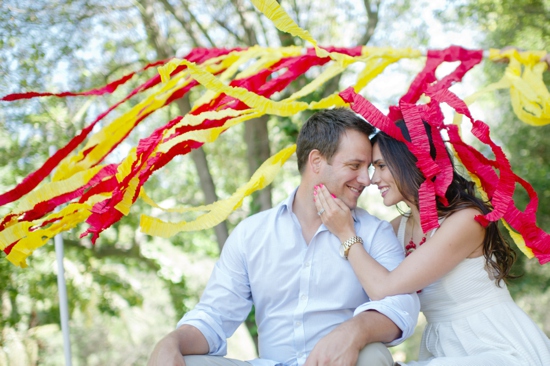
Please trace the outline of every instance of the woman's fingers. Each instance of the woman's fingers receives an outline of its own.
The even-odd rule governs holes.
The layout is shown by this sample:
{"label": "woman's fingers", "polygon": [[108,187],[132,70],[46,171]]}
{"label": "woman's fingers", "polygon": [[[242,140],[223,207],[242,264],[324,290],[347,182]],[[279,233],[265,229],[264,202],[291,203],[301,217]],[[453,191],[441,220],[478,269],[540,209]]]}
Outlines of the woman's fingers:
{"label": "woman's fingers", "polygon": [[323,212],[324,208],[322,203],[320,199],[319,198],[320,195],[316,186],[313,193],[314,195],[314,202],[318,212],[318,214]]}
{"label": "woman's fingers", "polygon": [[322,221],[329,230],[338,237],[344,237],[348,238],[350,234],[355,232],[353,221],[349,207],[345,205],[342,201],[332,195],[324,185],[319,185],[314,188],[314,195],[317,209]]}
{"label": "woman's fingers", "polygon": [[323,203],[328,207],[333,210],[344,210],[348,207],[345,204],[334,195],[322,184],[320,184],[318,190],[320,195],[322,195],[323,199]]}

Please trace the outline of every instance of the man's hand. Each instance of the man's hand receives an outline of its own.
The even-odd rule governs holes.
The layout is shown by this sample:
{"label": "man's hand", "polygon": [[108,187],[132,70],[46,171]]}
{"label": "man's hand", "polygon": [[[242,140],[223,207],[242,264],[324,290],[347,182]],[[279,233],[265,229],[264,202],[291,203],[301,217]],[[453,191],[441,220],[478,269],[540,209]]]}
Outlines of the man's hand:
{"label": "man's hand", "polygon": [[319,341],[310,354],[304,366],[320,366],[324,365],[347,366],[355,366],[360,352],[367,344],[378,342],[390,342],[401,336],[401,330],[388,318],[384,315],[375,311],[370,310],[361,313],[341,324]]}
{"label": "man's hand", "polygon": [[353,326],[349,322],[345,322],[321,339],[316,345],[303,366],[319,366],[323,365],[346,366],[356,366],[359,353],[363,346],[359,340],[359,337],[354,336]]}

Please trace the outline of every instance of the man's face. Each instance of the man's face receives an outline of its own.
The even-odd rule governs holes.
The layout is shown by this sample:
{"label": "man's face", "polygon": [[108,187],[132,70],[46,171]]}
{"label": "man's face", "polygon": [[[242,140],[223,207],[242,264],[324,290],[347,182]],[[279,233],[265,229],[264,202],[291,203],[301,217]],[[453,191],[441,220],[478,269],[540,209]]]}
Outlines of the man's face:
{"label": "man's face", "polygon": [[321,183],[325,184],[328,190],[335,195],[347,205],[350,209],[354,209],[357,205],[357,201],[365,187],[369,185],[370,181],[368,169],[371,162],[371,144],[367,136],[357,131],[348,129],[340,138],[338,149],[330,164],[324,159],[320,175]]}

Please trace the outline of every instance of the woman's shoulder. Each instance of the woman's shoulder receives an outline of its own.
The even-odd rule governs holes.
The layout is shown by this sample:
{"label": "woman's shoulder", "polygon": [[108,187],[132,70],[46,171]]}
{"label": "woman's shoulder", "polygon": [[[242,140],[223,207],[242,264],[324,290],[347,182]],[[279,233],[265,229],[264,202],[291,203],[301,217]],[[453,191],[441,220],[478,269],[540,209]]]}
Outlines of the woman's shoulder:
{"label": "woman's shoulder", "polygon": [[468,223],[480,225],[475,219],[476,216],[483,215],[479,210],[473,207],[467,207],[456,211],[450,214],[444,218],[444,222],[452,221],[456,222],[457,221],[464,221]]}
{"label": "woman's shoulder", "polygon": [[485,227],[480,224],[475,218],[483,214],[479,210],[469,207],[457,211],[446,217],[441,224],[440,228],[436,230],[435,235],[439,235],[455,252],[465,254],[465,258],[470,258],[483,256],[483,242],[485,237],[486,231]]}
{"label": "woman's shoulder", "polygon": [[453,233],[458,235],[462,234],[470,238],[479,237],[484,237],[485,229],[475,218],[483,214],[480,211],[470,207],[461,209],[451,214],[444,218],[439,229],[438,230],[446,231],[451,230]]}

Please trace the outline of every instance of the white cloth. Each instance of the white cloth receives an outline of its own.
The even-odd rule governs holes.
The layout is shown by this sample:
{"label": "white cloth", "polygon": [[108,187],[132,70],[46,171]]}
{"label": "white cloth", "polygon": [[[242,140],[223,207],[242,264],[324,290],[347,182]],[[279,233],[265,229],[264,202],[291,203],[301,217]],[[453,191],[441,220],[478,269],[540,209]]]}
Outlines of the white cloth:
{"label": "white cloth", "polygon": [[[467,258],[441,279],[423,289],[419,294],[421,309],[428,321],[423,334],[419,356],[420,361],[407,363],[409,365],[451,366],[452,365],[483,366],[530,365],[528,366],[550,365],[550,340],[512,299],[505,284],[498,288],[485,269],[485,258],[481,256],[476,258]],[[404,231],[399,228],[398,239],[404,244]],[[404,227],[407,219],[403,218],[400,225]]]}
{"label": "white cloth", "polygon": [[[248,361],[254,365],[302,365],[317,342],[339,324],[352,317],[355,311],[375,310],[389,317],[404,332],[402,337],[388,345],[398,344],[411,335],[416,324],[419,311],[419,302],[416,295],[402,295],[389,297],[380,301],[370,301],[356,277],[348,261],[339,256],[340,241],[321,224],[308,246],[305,242],[300,225],[292,210],[295,191],[288,199],[274,208],[254,215],[244,220],[234,229],[226,243],[198,305],[181,319],[178,325],[189,324],[198,328],[208,341],[211,355],[226,355],[226,340],[245,319],[254,303],[259,337],[259,359]],[[353,213],[357,234],[363,238],[365,249],[378,261],[390,270],[396,267],[405,257],[389,223],[377,219],[360,208]]]}

